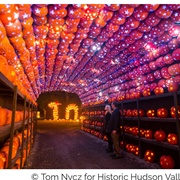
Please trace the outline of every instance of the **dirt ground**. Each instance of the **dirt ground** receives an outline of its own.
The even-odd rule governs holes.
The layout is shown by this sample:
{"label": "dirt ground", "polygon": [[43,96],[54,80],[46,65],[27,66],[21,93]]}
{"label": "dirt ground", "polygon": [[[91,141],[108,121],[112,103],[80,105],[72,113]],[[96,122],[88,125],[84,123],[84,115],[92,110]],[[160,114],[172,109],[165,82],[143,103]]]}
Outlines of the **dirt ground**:
{"label": "dirt ground", "polygon": [[38,127],[37,132],[34,143],[29,156],[26,162],[25,169],[149,169],[156,168],[158,167],[148,164],[144,160],[124,151],[124,157],[120,159],[112,159],[109,153],[106,153],[105,149],[107,148],[107,142],[100,139],[96,137],[81,130],[78,122],[56,121],[42,120],[37,122]]}

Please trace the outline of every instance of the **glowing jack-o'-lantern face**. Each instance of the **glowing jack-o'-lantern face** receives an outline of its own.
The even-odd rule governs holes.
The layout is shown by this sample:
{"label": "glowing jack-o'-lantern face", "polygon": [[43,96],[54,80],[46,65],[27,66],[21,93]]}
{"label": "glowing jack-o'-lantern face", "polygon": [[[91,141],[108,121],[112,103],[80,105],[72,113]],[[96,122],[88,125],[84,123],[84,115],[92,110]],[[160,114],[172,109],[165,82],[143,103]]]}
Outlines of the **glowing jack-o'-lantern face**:
{"label": "glowing jack-o'-lantern face", "polygon": [[164,169],[173,169],[175,165],[174,159],[171,157],[173,156],[163,155],[160,157],[160,166]]}
{"label": "glowing jack-o'-lantern face", "polygon": [[176,145],[178,143],[178,139],[177,134],[171,133],[169,135],[168,133],[167,139],[168,143],[173,144],[171,145]]}
{"label": "glowing jack-o'-lantern face", "polygon": [[[176,118],[176,109],[174,105],[173,107],[171,107],[170,111],[172,118]],[[177,109],[178,113],[178,118],[180,118],[180,106],[178,106],[178,111]]]}
{"label": "glowing jack-o'-lantern face", "polygon": [[144,155],[144,157],[145,161],[152,162],[154,162],[155,158],[155,153],[151,150],[147,150]]}

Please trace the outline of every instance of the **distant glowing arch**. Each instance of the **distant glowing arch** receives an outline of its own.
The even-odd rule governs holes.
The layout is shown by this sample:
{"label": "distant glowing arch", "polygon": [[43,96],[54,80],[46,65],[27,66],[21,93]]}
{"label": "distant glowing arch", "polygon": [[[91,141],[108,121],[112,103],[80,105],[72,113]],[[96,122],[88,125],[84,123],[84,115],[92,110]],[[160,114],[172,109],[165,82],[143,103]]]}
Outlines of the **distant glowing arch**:
{"label": "distant glowing arch", "polygon": [[77,105],[75,104],[69,104],[66,108],[66,110],[65,119],[68,120],[70,116],[70,110],[74,110],[74,120],[77,120],[78,118],[78,111],[79,109]]}
{"label": "distant glowing arch", "polygon": [[48,107],[52,109],[53,109],[53,118],[54,120],[58,120],[59,116],[58,118],[58,105],[61,105],[61,103],[56,102],[52,102],[48,104]]}

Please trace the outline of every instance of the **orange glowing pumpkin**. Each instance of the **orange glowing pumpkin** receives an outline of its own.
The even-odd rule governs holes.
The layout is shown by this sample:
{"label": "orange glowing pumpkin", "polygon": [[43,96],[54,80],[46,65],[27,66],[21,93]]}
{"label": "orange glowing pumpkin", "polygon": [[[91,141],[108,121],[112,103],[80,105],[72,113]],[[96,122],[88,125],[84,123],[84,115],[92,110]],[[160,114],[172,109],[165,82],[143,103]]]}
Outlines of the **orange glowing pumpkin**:
{"label": "orange glowing pumpkin", "polygon": [[0,55],[0,72],[2,72],[5,76],[8,70],[8,64],[7,59],[3,56]]}
{"label": "orange glowing pumpkin", "polygon": [[162,130],[157,130],[154,134],[155,139],[158,141],[165,141],[166,139],[166,133]]}
{"label": "orange glowing pumpkin", "polygon": [[167,138],[167,142],[173,145],[179,144],[178,143],[178,139],[177,134],[171,133],[169,134],[168,134]]}
{"label": "orange glowing pumpkin", "polygon": [[157,116],[161,118],[167,118],[168,116],[168,110],[165,108],[159,108],[157,111]]}
{"label": "orange glowing pumpkin", "polygon": [[9,65],[8,68],[8,73],[7,71],[6,76],[9,80],[10,81],[13,83],[16,79],[16,73],[14,69],[14,67]]}
{"label": "orange glowing pumpkin", "polygon": [[172,156],[168,155],[162,155],[160,158],[160,162],[159,160],[161,168],[166,169],[173,169],[175,165],[174,158],[173,160]]}
{"label": "orange glowing pumpkin", "polygon": [[149,139],[153,139],[153,131],[149,129],[147,130],[145,130],[145,138]]}
{"label": "orange glowing pumpkin", "polygon": [[155,158],[155,153],[151,150],[147,150],[144,155],[144,157],[145,161],[152,162],[154,162]]}
{"label": "orange glowing pumpkin", "polygon": [[6,124],[11,124],[12,120],[12,111],[11,110],[7,110],[7,119]]}
{"label": "orange glowing pumpkin", "polygon": [[4,169],[6,166],[7,157],[5,152],[1,151],[0,152],[0,169]]}
{"label": "orange glowing pumpkin", "polygon": [[164,91],[163,87],[158,86],[158,88],[157,86],[154,90],[155,95],[163,94],[164,92]]}
{"label": "orange glowing pumpkin", "polygon": [[151,110],[148,110],[146,114],[147,114],[147,116],[151,118],[154,117],[155,117],[155,110],[153,109],[149,109]]}
{"label": "orange glowing pumpkin", "polygon": [[[172,117],[172,118],[176,118],[176,109],[174,105],[172,108],[171,106],[170,113]],[[178,118],[180,118],[180,106],[178,106]]]}
{"label": "orange glowing pumpkin", "polygon": [[6,124],[7,118],[7,109],[3,108],[0,107],[0,126],[4,126]]}
{"label": "orange glowing pumpkin", "polygon": [[[8,161],[9,151],[9,143],[5,143],[2,148],[1,151],[2,151],[6,154],[7,158],[7,162]],[[14,150],[12,153],[12,159],[16,156],[16,152]],[[7,165],[6,163],[6,169],[7,167],[8,163]]]}

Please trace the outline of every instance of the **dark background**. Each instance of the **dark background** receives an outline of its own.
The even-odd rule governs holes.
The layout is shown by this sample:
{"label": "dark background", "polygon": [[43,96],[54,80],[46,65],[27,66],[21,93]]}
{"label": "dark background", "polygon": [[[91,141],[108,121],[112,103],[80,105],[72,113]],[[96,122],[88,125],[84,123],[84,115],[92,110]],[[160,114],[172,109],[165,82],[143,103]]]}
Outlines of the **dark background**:
{"label": "dark background", "polygon": [[[53,119],[53,109],[49,108],[48,105],[51,102],[57,102],[62,104],[58,106],[59,113],[59,117],[60,119],[65,118],[65,111],[66,107],[70,104],[76,104],[79,108],[79,116],[81,112],[81,100],[80,100],[78,95],[74,93],[70,93],[63,91],[56,91],[54,92],[47,92],[40,95],[37,100],[38,105],[38,109],[36,110],[40,111],[40,114],[41,118],[52,119]],[[74,117],[74,111],[72,110],[70,110],[70,119],[73,119]],[[46,110],[46,114],[44,113]]]}

